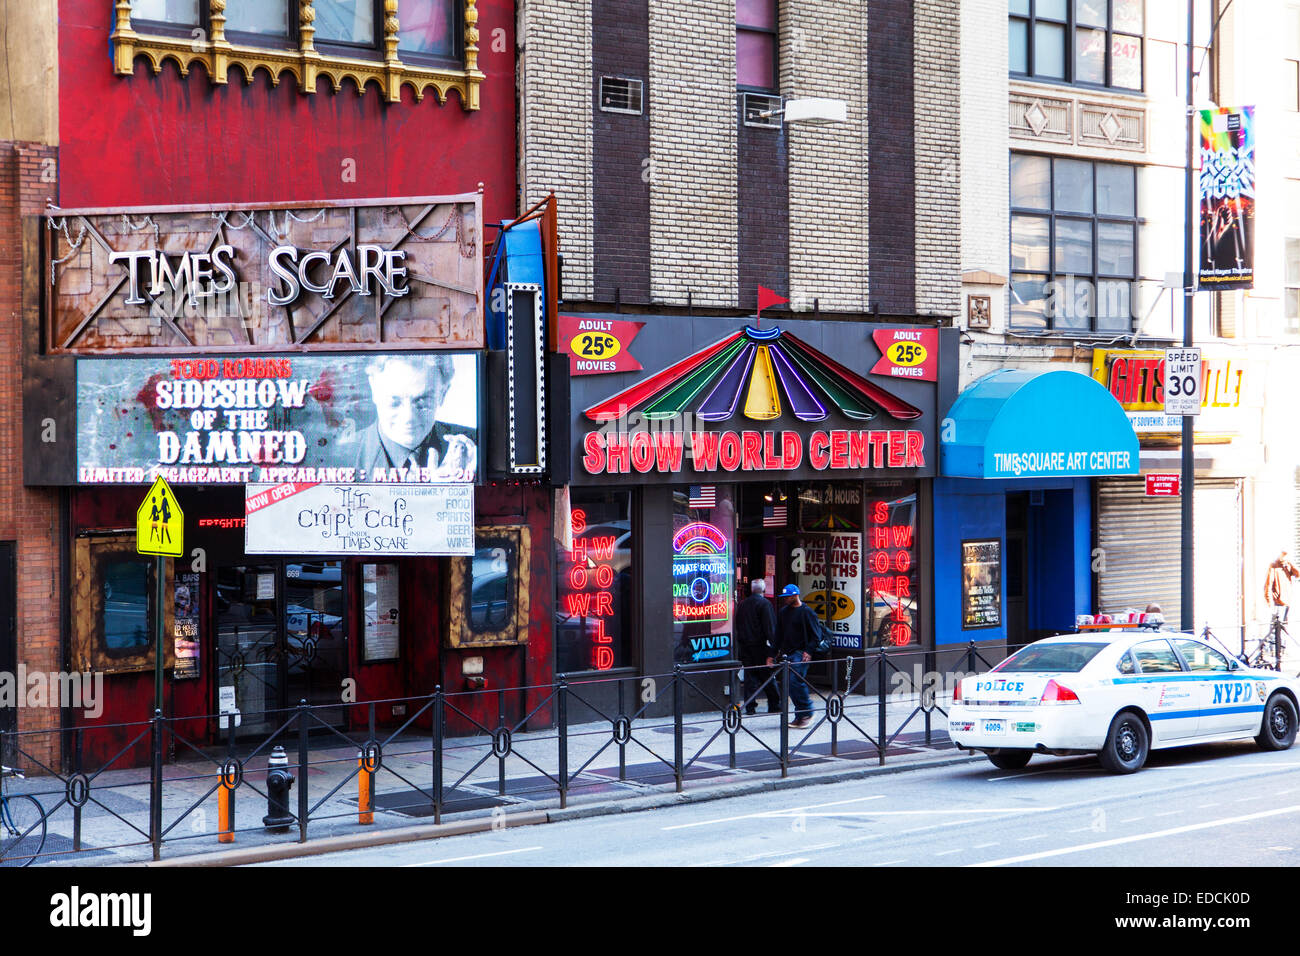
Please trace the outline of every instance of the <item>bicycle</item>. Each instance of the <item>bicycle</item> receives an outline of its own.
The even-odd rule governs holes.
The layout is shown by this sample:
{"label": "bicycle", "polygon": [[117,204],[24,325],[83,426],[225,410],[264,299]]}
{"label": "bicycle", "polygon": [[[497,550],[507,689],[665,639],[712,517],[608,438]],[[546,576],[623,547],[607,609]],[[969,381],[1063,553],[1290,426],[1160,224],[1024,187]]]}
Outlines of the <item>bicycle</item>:
{"label": "bicycle", "polygon": [[1281,657],[1285,642],[1284,635],[1288,633],[1285,623],[1278,614],[1274,613],[1264,636],[1255,642],[1251,648],[1242,657],[1248,667],[1281,671]]}
{"label": "bicycle", "polygon": [[0,766],[0,867],[28,867],[41,853],[47,834],[46,816],[40,803],[33,797],[25,795],[9,796],[4,793],[4,780],[8,778],[25,779],[18,769]]}

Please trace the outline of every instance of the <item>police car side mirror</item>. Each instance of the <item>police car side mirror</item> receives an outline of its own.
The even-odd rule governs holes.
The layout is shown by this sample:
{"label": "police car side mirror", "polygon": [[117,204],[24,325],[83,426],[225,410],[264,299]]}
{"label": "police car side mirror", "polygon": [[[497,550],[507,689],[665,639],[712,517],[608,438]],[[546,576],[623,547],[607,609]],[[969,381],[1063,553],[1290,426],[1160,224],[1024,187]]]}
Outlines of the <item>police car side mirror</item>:
{"label": "police car side mirror", "polygon": [[1234,658],[1230,658],[1228,661],[1228,667],[1229,671],[1233,671],[1238,669],[1242,666],[1240,661]]}

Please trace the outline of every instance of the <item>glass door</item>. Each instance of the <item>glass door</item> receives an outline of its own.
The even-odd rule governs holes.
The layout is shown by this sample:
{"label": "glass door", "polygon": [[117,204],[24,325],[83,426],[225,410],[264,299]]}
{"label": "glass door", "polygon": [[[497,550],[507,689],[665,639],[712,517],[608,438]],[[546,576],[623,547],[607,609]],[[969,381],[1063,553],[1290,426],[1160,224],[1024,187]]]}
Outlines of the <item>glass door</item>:
{"label": "glass door", "polygon": [[268,733],[283,722],[286,715],[273,713],[294,707],[302,700],[313,706],[330,708],[316,713],[319,719],[330,726],[341,726],[344,719],[342,704],[343,682],[349,673],[343,564],[337,561],[291,562],[221,567],[217,573],[216,619],[217,647],[217,693],[219,710],[238,709],[238,734]]}
{"label": "glass door", "polygon": [[221,567],[217,571],[216,623],[217,698],[219,712],[238,711],[237,732],[243,734],[268,732],[276,726],[275,715],[265,713],[282,707],[284,698],[280,631],[278,566],[274,564]]}

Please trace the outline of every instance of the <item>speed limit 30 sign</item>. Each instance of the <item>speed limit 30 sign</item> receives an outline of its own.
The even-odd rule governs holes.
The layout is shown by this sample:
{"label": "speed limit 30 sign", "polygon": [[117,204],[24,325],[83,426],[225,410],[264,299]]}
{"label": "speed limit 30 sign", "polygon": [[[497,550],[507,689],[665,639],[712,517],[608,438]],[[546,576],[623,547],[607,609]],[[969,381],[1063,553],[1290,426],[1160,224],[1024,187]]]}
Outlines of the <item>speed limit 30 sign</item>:
{"label": "speed limit 30 sign", "polygon": [[1166,415],[1199,415],[1202,403],[1201,378],[1201,350],[1197,348],[1175,348],[1165,350],[1164,377],[1164,410]]}

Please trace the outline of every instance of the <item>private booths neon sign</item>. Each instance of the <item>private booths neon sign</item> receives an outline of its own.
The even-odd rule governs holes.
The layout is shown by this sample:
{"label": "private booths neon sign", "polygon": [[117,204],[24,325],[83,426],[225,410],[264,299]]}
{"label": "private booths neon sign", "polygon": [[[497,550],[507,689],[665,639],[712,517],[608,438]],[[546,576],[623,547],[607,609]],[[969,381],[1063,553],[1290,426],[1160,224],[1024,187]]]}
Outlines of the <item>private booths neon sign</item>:
{"label": "private booths neon sign", "polygon": [[[704,522],[696,522],[687,525],[675,534],[673,541],[673,616],[675,620],[688,623],[726,622],[730,617],[731,569],[728,538],[719,528]],[[719,648],[717,656],[725,656],[726,648]]]}

